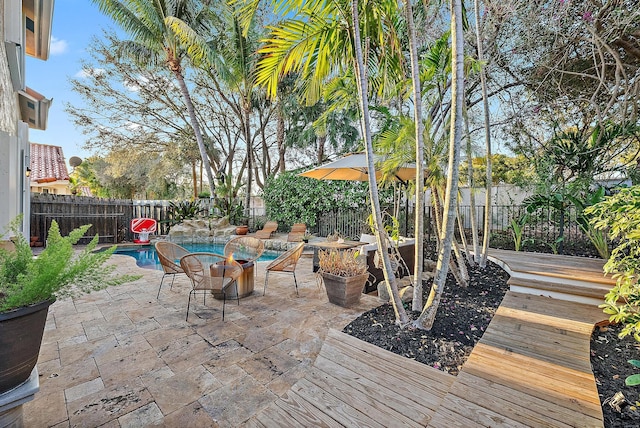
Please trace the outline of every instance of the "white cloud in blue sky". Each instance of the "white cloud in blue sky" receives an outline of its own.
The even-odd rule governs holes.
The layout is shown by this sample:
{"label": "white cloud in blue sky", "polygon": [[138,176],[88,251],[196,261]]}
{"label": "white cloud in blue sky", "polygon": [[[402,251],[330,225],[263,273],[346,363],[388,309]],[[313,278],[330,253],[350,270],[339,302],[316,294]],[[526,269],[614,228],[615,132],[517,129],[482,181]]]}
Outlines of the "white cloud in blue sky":
{"label": "white cloud in blue sky", "polygon": [[53,55],[60,55],[66,53],[68,50],[68,44],[66,40],[58,39],[52,35],[51,39],[50,50],[50,54]]}

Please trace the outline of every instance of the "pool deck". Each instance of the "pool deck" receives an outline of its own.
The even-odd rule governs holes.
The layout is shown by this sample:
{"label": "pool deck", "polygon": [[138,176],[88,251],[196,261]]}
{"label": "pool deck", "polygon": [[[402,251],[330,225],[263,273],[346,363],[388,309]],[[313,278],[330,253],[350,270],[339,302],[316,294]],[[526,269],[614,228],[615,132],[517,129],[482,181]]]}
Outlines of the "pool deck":
{"label": "pool deck", "polygon": [[254,295],[241,299],[239,305],[228,301],[224,323],[221,319],[222,302],[209,297],[204,307],[201,294],[192,303],[188,323],[185,319],[188,294],[191,287],[186,277],[179,275],[171,289],[165,282],[160,297],[156,299],[162,271],[138,268],[132,256],[114,255],[110,262],[117,264],[119,272],[144,275],[140,280],[76,298],[57,301],[50,309],[38,363],[40,390],[33,401],[24,405],[24,422],[27,427],[58,427],[81,426],[129,427],[150,426],[228,427],[241,425],[255,414],[275,401],[303,376],[313,363],[330,328],[341,329],[363,312],[380,304],[376,297],[364,295],[357,306],[347,309],[329,303],[324,290],[318,288],[310,257],[303,257],[296,269],[300,294],[297,298],[291,274],[270,274],[267,296],[262,295],[265,262],[258,262]]}

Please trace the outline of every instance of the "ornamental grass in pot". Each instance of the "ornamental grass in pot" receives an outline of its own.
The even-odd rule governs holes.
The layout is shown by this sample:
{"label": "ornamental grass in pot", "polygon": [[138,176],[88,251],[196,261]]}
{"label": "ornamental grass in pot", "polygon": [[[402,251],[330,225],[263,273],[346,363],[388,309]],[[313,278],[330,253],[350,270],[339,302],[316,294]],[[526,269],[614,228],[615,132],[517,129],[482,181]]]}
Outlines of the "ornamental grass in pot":
{"label": "ornamental grass in pot", "polygon": [[49,306],[58,298],[72,296],[105,288],[140,278],[132,275],[113,275],[115,265],[104,265],[115,250],[115,246],[100,252],[94,251],[98,242],[97,234],[83,250],[76,252],[73,247],[85,234],[92,225],[85,225],[70,232],[68,236],[61,236],[58,224],[52,220],[47,239],[47,246],[37,257],[33,256],[29,243],[19,231],[20,218],[16,218],[9,226],[9,230],[13,236],[13,249],[0,248],[0,394],[12,389],[28,379],[37,361]]}
{"label": "ornamental grass in pot", "polygon": [[334,249],[326,251],[322,250],[318,252],[319,260],[319,272],[323,279],[328,298],[330,302],[340,306],[347,307],[358,303],[368,277],[367,266],[361,259],[357,250],[353,249],[340,250]]}

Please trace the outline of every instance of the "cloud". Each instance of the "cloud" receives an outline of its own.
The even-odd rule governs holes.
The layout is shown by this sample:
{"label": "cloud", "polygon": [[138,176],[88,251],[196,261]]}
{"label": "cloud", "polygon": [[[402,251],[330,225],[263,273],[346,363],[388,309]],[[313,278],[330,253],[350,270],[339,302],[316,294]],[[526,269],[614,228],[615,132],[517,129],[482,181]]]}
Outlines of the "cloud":
{"label": "cloud", "polygon": [[50,54],[53,55],[60,55],[66,53],[68,49],[68,44],[66,40],[57,39],[57,38],[53,36],[51,37],[50,50]]}
{"label": "cloud", "polygon": [[100,75],[105,73],[105,69],[99,68],[96,68],[92,69],[83,69],[77,72],[74,76],[74,77],[79,78],[87,78],[87,77]]}

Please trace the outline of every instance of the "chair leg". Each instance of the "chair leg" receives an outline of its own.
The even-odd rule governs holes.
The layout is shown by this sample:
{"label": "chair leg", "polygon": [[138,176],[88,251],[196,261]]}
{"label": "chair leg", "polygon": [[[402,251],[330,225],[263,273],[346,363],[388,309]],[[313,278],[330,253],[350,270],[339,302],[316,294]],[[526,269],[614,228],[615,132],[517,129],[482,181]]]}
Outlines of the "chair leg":
{"label": "chair leg", "polygon": [[164,279],[167,274],[165,273],[163,273],[163,277],[162,277],[160,285],[158,291],[157,295],[157,299],[159,299],[159,295],[161,290],[161,288],[163,284]]}
{"label": "chair leg", "polygon": [[297,281],[295,273],[295,271],[291,272],[293,273],[295,288],[296,288],[296,293],[297,297],[299,297]]}
{"label": "chair leg", "polygon": [[222,319],[224,322],[225,313],[226,297],[226,293],[223,288],[222,292],[223,296],[223,308]]}
{"label": "chair leg", "polygon": [[266,293],[266,289],[268,281],[269,271],[270,270],[266,270],[265,275],[265,279],[263,291],[263,297]]}
{"label": "chair leg", "polygon": [[176,273],[172,274],[172,279],[170,287],[170,290],[172,290],[172,288],[175,278],[176,274],[174,274]]}
{"label": "chair leg", "polygon": [[185,320],[188,321],[188,317],[190,304],[191,295],[193,292],[193,290],[191,290],[189,294],[188,304],[187,308],[187,312]]}

